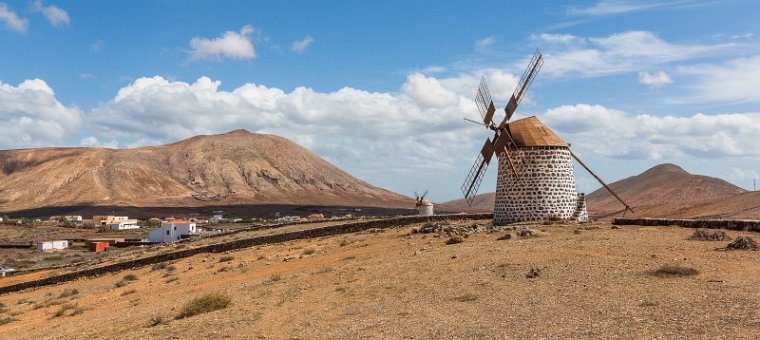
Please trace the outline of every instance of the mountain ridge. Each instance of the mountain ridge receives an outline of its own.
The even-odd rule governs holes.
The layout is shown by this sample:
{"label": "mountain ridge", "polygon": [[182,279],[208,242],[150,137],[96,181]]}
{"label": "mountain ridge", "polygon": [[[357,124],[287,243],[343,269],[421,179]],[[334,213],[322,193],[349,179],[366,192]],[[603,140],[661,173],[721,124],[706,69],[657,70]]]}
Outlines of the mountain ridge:
{"label": "mountain ridge", "polygon": [[192,206],[238,204],[287,204],[404,207],[414,207],[412,199],[374,186],[347,173],[302,147],[280,136],[253,133],[239,129],[222,134],[195,136],[169,144],[128,149],[85,148],[45,148],[8,150],[0,151],[0,211],[12,211],[51,206],[84,205],[164,206]]}

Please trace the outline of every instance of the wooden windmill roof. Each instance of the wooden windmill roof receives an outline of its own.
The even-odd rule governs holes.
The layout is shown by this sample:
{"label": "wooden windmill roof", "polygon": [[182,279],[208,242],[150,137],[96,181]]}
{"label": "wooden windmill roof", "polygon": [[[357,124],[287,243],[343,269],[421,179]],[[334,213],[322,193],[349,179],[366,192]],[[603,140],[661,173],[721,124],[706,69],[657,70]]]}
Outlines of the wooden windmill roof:
{"label": "wooden windmill roof", "polygon": [[564,141],[555,133],[541,122],[537,117],[533,116],[522,119],[513,121],[508,124],[509,131],[517,147],[550,146],[568,147],[569,145]]}

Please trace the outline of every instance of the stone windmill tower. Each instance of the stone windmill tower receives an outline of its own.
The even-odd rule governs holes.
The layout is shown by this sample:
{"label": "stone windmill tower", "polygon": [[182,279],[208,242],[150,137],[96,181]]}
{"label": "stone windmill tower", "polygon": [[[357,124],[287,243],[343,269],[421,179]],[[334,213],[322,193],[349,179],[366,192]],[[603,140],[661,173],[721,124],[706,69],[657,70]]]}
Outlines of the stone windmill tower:
{"label": "stone windmill tower", "polygon": [[430,216],[434,215],[434,206],[432,202],[425,198],[429,191],[425,190],[425,192],[420,196],[415,190],[416,206],[418,213],[418,215],[423,216]]}
{"label": "stone windmill tower", "polygon": [[537,50],[505,108],[505,116],[499,125],[495,125],[493,118],[496,110],[484,78],[476,94],[476,103],[483,119],[483,123],[466,119],[493,130],[495,134],[493,139],[488,138],[461,188],[467,201],[471,205],[485,174],[487,167],[494,154],[498,159],[498,174],[494,212],[494,225],[500,225],[516,222],[554,219],[584,221],[588,220],[584,196],[576,192],[572,159],[575,159],[621,202],[632,211],[610,188],[570,151],[570,145],[564,141],[535,116],[509,122],[519,103],[543,64],[543,57]]}

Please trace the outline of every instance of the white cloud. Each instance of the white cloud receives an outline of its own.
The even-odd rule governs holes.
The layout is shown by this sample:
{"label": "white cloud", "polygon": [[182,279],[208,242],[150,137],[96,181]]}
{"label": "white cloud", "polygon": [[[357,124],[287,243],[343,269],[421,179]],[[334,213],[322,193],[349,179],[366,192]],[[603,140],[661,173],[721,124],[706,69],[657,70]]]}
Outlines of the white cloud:
{"label": "white cloud", "polygon": [[582,8],[572,7],[568,10],[568,15],[593,16],[605,16],[637,12],[660,8],[675,7],[684,7],[699,6],[697,2],[692,0],[670,1],[660,1],[647,3],[639,1],[609,0],[602,0],[591,6]]}
{"label": "white cloud", "polygon": [[681,44],[666,42],[649,31],[630,31],[611,35],[604,37],[581,37],[569,35],[539,35],[535,37],[548,43],[544,48],[545,63],[542,71],[552,76],[602,76],[620,73],[638,71],[673,62],[687,60],[712,54],[725,52],[729,48],[740,46],[736,43],[727,43],[711,45],[697,44]]}
{"label": "white cloud", "polygon": [[297,41],[294,41],[291,45],[291,51],[295,52],[300,54],[301,53],[305,52],[308,47],[315,41],[313,37],[309,36],[307,36],[301,40]]}
{"label": "white cloud", "polygon": [[419,73],[415,73],[408,76],[406,82],[402,87],[403,92],[415,101],[419,106],[427,108],[442,108],[454,105],[458,102],[459,98],[454,92],[444,87],[437,79],[423,75]]}
{"label": "white cloud", "polygon": [[93,52],[97,52],[103,50],[101,49],[105,48],[105,42],[102,40],[97,40],[90,45],[89,50]]}
{"label": "white cloud", "polygon": [[645,114],[633,116],[622,111],[611,109],[598,105],[577,104],[560,106],[547,111],[541,117],[547,124],[575,147],[611,157],[635,159],[671,159],[683,156],[691,156],[700,158],[741,157],[760,157],[760,150],[755,145],[756,136],[760,134],[760,113],[707,115],[699,113],[688,117],[666,116],[659,117]]}
{"label": "white cloud", "polygon": [[721,65],[709,64],[705,64],[678,68],[680,73],[697,77],[695,83],[692,87],[697,92],[696,97],[701,100],[723,101],[730,102],[760,102],[760,67],[760,55],[752,57],[736,59],[727,62]]}
{"label": "white cloud", "polygon": [[569,34],[555,34],[544,33],[540,34],[531,36],[531,39],[544,41],[550,43],[559,43],[563,44],[572,43],[581,43],[586,42],[584,38]]}
{"label": "white cloud", "polygon": [[91,136],[84,138],[80,141],[80,145],[84,147],[101,147],[114,149],[118,148],[119,144],[116,140],[111,140],[110,142],[104,143],[99,140],[95,137],[94,136]]}
{"label": "white cloud", "polygon": [[494,36],[490,36],[485,38],[477,40],[475,44],[476,49],[484,49],[494,44],[496,40]]}
{"label": "white cloud", "polygon": [[92,79],[97,77],[94,74],[90,73],[80,73],[79,76],[82,79]]}
{"label": "white cloud", "polygon": [[22,33],[26,32],[28,24],[28,19],[24,18],[21,18],[14,12],[4,3],[0,1],[0,20],[8,29]]}
{"label": "white cloud", "polygon": [[41,79],[26,80],[17,86],[0,82],[0,120],[5,128],[0,136],[0,148],[38,147],[56,145],[62,141],[69,132],[75,131],[81,128],[81,113],[78,109],[66,107],[56,99],[54,91]]}
{"label": "white cloud", "polygon": [[737,182],[745,182],[754,180],[756,181],[760,180],[760,174],[756,171],[752,169],[743,169],[735,167],[731,167],[727,177]]}
{"label": "white cloud", "polygon": [[56,27],[67,25],[70,23],[70,17],[66,11],[58,7],[53,5],[45,6],[42,0],[35,0],[32,5],[32,11],[42,13],[50,24]]}
{"label": "white cloud", "polygon": [[229,31],[225,32],[220,37],[212,39],[197,37],[192,38],[190,42],[191,51],[190,56],[190,60],[214,60],[219,61],[225,58],[238,59],[251,59],[255,57],[256,53],[250,36],[254,32],[254,28],[250,25],[246,25],[239,32]]}
{"label": "white cloud", "polygon": [[668,74],[663,71],[656,72],[658,73],[640,72],[638,79],[640,83],[654,88],[659,88],[666,84],[672,83],[672,80]]}
{"label": "white cloud", "polygon": [[[130,147],[163,143],[201,134],[214,134],[240,128],[284,136],[304,145],[353,174],[371,177],[375,172],[382,171],[400,174],[419,169],[449,169],[465,171],[462,164],[471,162],[488,133],[462,120],[463,116],[478,117],[472,94],[481,76],[479,72],[461,74],[445,78],[433,78],[418,73],[410,74],[398,93],[369,92],[347,87],[327,93],[300,86],[291,92],[255,84],[245,84],[230,91],[219,90],[220,82],[203,76],[194,82],[171,81],[162,77],[140,78],[119,90],[113,99],[94,109],[90,115],[92,122],[99,127],[97,138],[108,136]],[[512,91],[517,78],[502,71],[485,70],[494,94]]]}

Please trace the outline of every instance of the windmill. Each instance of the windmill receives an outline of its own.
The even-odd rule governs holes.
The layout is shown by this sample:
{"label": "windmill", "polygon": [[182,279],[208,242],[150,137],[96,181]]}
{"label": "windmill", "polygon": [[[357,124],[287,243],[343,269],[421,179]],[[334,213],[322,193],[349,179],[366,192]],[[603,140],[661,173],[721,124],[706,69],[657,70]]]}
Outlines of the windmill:
{"label": "windmill", "polygon": [[484,78],[482,78],[475,97],[476,104],[482,117],[482,123],[465,118],[465,120],[476,123],[494,131],[494,138],[487,138],[461,188],[467,202],[471,205],[483,179],[487,168],[495,154],[499,164],[494,213],[494,224],[503,224],[515,222],[541,220],[557,218],[588,221],[584,196],[576,192],[572,161],[573,157],[588,171],[629,210],[634,211],[625,203],[569,149],[569,145],[534,116],[509,122],[515,111],[543,64],[543,55],[537,50],[530,61],[515,90],[507,102],[504,117],[498,125],[493,120],[496,109]]}
{"label": "windmill", "polygon": [[434,215],[434,208],[432,202],[424,197],[428,194],[428,190],[424,190],[426,191],[420,196],[415,190],[416,206],[418,211],[418,215],[425,216],[429,216]]}

